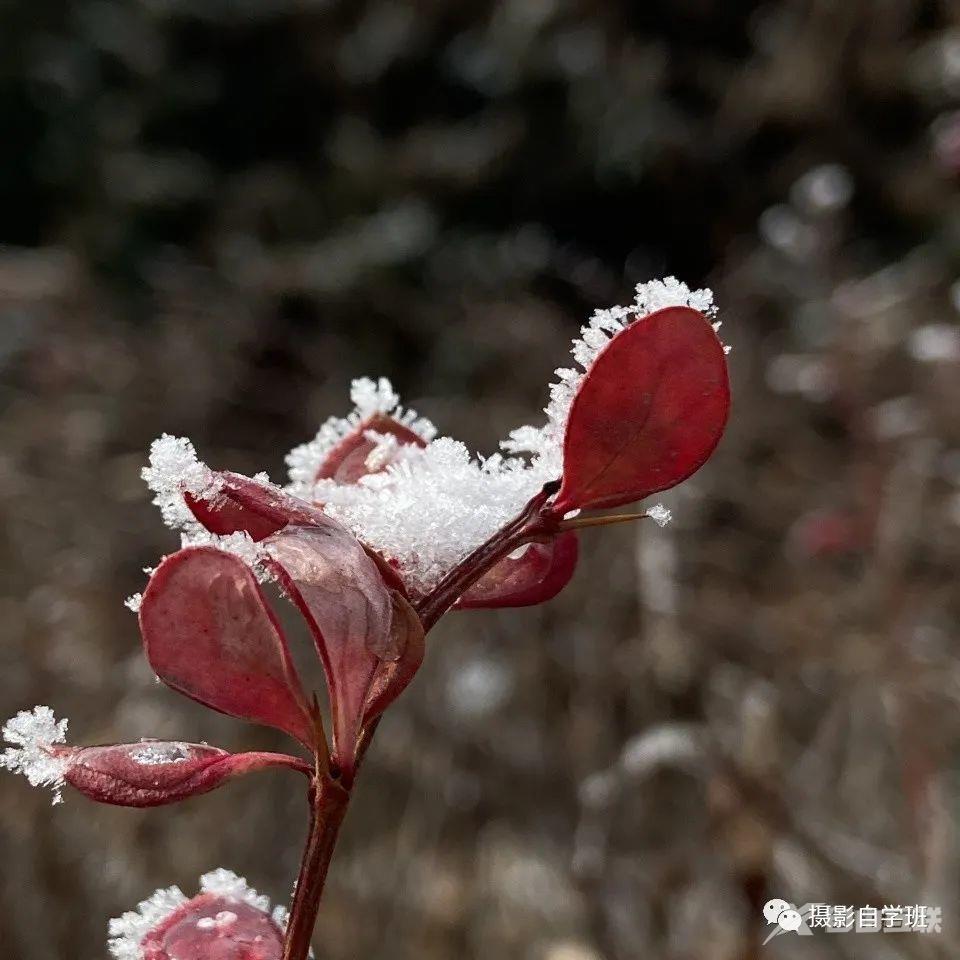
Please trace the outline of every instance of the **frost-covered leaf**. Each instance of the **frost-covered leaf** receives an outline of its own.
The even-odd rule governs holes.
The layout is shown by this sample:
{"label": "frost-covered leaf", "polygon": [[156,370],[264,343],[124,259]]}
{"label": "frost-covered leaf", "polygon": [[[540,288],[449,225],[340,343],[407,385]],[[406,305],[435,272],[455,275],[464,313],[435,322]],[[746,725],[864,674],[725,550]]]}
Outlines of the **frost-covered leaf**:
{"label": "frost-covered leaf", "polygon": [[56,755],[66,762],[64,780],[87,797],[101,803],[133,807],[149,807],[168,804],[211,791],[229,780],[247,773],[273,767],[290,767],[310,776],[311,768],[302,761],[288,755],[258,752],[235,754],[208,745],[168,741],[144,741],[139,743],[75,748],[61,747],[56,749]]}
{"label": "frost-covered leaf", "polygon": [[564,588],[571,578],[575,569],[578,555],[578,543],[575,533],[565,533],[546,543],[530,543],[517,558],[504,558],[492,568],[459,599],[455,609],[517,607],[539,604],[553,598]]}
{"label": "frost-covered leaf", "polygon": [[[426,444],[433,439],[436,429],[430,421],[403,407],[389,380],[382,377],[375,381],[369,378],[359,378],[352,382],[350,395],[355,409],[345,417],[330,417],[321,427],[314,439],[297,447],[287,455],[292,492],[308,499],[313,499],[315,486],[319,478],[333,479],[341,483],[354,483],[360,476],[382,469],[386,464],[383,459],[390,451],[389,437],[394,439],[400,447]],[[365,432],[376,434],[389,439],[383,445],[374,437],[364,437]],[[365,462],[374,453],[374,462]],[[367,442],[370,448],[362,450]]]}
{"label": "frost-covered leaf", "polygon": [[362,421],[329,452],[319,465],[314,480],[330,479],[340,484],[354,483],[363,476],[381,471],[400,456],[404,447],[421,448],[427,444],[421,436],[391,417],[381,414],[376,414]]}
{"label": "frost-covered leaf", "polygon": [[382,661],[402,660],[406,633],[393,632],[394,605],[399,594],[392,596],[377,565],[348,530],[333,523],[325,527],[287,527],[264,543],[273,561],[272,568],[292,601],[299,607],[310,627],[327,674],[333,720],[334,759],[345,771],[352,768],[357,738],[362,726],[367,696]]}
{"label": "frost-covered leaf", "polygon": [[161,889],[139,904],[136,909],[110,921],[108,946],[114,960],[281,960],[287,912],[280,906],[271,911],[269,900],[248,886],[245,879],[222,867],[201,877],[199,894],[189,900],[178,887]]}
{"label": "frost-covered leaf", "polygon": [[549,479],[519,460],[495,455],[483,461],[472,458],[465,445],[449,438],[441,438],[381,472],[365,476],[357,483],[344,485],[320,480],[315,491],[326,512],[348,526],[364,543],[395,563],[411,597],[424,596],[461,560],[512,520]]}
{"label": "frost-covered leaf", "polygon": [[730,407],[729,387],[724,348],[708,319],[690,307],[667,307],[623,328],[599,352],[577,389],[568,417],[564,441],[563,482],[552,509],[558,516],[574,509],[612,507],[631,502],[676,485],[697,470],[707,459],[721,437]]}
{"label": "frost-covered leaf", "polygon": [[[719,324],[710,290],[693,290],[672,276],[638,285],[632,305],[596,311],[571,348],[576,367],[557,370],[559,380],[551,385],[546,425],[518,427],[501,445],[511,456],[474,456],[463,444],[447,436],[432,440],[433,431],[399,413],[398,398],[388,381],[356,380],[352,396],[358,408],[345,419],[327,421],[315,440],[296,449],[289,456],[291,492],[323,504],[324,511],[347,526],[369,548],[380,553],[399,573],[412,600],[422,600],[469,554],[507,525],[546,484],[558,482],[564,473],[564,439],[573,399],[612,340],[669,306],[697,310],[716,328]],[[427,443],[403,443],[389,433],[360,428],[378,416],[388,416]],[[362,470],[357,446],[362,438],[379,446],[362,448]]]}
{"label": "frost-covered leaf", "polygon": [[260,541],[291,523],[300,524],[323,523],[327,520],[318,508],[287,493],[265,480],[254,479],[228,471],[212,473],[214,479],[208,492],[201,497],[184,490],[183,499],[195,519],[209,532],[222,536],[240,532],[248,534],[254,541]]}
{"label": "frost-covered leaf", "polygon": [[250,569],[236,557],[209,547],[187,548],[165,559],[152,575],[138,612],[147,657],[158,677],[174,689],[220,712],[283,730],[313,749],[314,727],[298,677],[282,633]]}

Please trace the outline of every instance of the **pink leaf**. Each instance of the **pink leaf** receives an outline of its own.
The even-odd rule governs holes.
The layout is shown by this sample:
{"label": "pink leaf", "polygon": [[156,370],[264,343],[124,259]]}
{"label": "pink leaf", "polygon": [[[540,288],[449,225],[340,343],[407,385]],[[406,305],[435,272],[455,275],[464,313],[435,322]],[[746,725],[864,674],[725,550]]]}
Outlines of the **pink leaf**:
{"label": "pink leaf", "polygon": [[215,493],[199,498],[185,492],[184,501],[196,518],[207,530],[220,536],[240,531],[248,533],[254,541],[259,541],[281,529],[289,523],[303,524],[324,523],[326,518],[320,509],[283,491],[276,486],[227,471],[216,473]]}
{"label": "pink leaf", "polygon": [[572,404],[565,433],[563,483],[552,510],[556,516],[575,509],[616,507],[674,486],[694,473],[709,457],[723,433],[730,402],[727,368],[722,345],[705,316],[688,307],[669,307],[638,320],[616,335],[597,357],[582,382]]}
{"label": "pink leaf", "polygon": [[368,691],[362,721],[364,726],[381,714],[404,690],[421,666],[425,651],[425,636],[423,626],[414,609],[404,597],[395,591],[391,591],[392,613],[390,644],[384,652],[387,656],[378,663]]}
{"label": "pink leaf", "polygon": [[539,604],[555,597],[571,579],[577,563],[578,543],[575,533],[565,533],[546,543],[531,543],[517,559],[506,558],[495,565],[454,604],[456,609],[516,607]]}
{"label": "pink leaf", "polygon": [[157,741],[144,741],[140,743],[79,748],[51,747],[50,753],[69,761],[63,778],[86,797],[101,803],[132,807],[149,807],[172,803],[213,790],[230,779],[253,771],[274,767],[289,767],[310,775],[313,769],[302,761],[283,754],[261,753],[231,754],[221,749],[203,744]]}
{"label": "pink leaf", "polygon": [[343,770],[351,771],[369,692],[382,662],[403,660],[407,633],[392,629],[397,593],[392,596],[376,563],[349,531],[332,521],[325,527],[289,527],[269,539],[266,545],[274,561],[272,565],[291,600],[299,607],[310,627],[326,670],[333,718],[334,759]]}
{"label": "pink leaf", "polygon": [[370,431],[395,437],[401,445],[426,446],[425,441],[418,435],[392,418],[383,414],[377,414],[366,419],[361,423],[329,452],[318,470],[315,479],[332,479],[341,484],[349,484],[357,482],[362,476],[375,472],[380,468],[371,470],[366,463],[367,457],[376,445],[364,435]]}
{"label": "pink leaf", "polygon": [[165,559],[153,574],[144,595],[139,617],[147,657],[158,677],[174,689],[222,713],[282,729],[313,750],[315,732],[303,691],[283,635],[250,569],[237,557],[209,547],[187,548]]}
{"label": "pink leaf", "polygon": [[177,907],[153,929],[147,932],[139,945],[141,960],[280,960],[283,952],[283,933],[274,918],[251,902],[217,893],[202,893]]}

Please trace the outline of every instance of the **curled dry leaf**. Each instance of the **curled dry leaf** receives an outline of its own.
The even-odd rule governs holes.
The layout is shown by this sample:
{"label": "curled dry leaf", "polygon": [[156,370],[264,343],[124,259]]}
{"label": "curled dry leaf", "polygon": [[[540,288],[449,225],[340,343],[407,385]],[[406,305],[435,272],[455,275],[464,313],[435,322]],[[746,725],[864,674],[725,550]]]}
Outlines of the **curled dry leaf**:
{"label": "curled dry leaf", "polygon": [[189,547],[165,559],[151,577],[138,615],[147,658],[159,678],[177,691],[220,712],[283,730],[311,749],[315,746],[314,726],[300,682],[281,631],[250,569],[238,558],[210,547]]}
{"label": "curled dry leaf", "polygon": [[594,361],[578,389],[569,414],[564,441],[563,483],[552,508],[556,517],[575,509],[608,508],[632,502],[674,486],[691,475],[706,461],[722,435],[729,411],[730,397],[726,360],[723,347],[709,321],[701,313],[688,307],[667,307],[629,325],[616,335]]}
{"label": "curled dry leaf", "polygon": [[258,770],[275,767],[288,767],[310,775],[312,768],[299,759],[282,754],[264,753],[232,754],[210,745],[165,741],[145,741],[138,743],[74,748],[53,746],[50,753],[66,761],[64,780],[87,797],[101,803],[132,807],[152,807],[171,803],[211,791],[231,779]]}

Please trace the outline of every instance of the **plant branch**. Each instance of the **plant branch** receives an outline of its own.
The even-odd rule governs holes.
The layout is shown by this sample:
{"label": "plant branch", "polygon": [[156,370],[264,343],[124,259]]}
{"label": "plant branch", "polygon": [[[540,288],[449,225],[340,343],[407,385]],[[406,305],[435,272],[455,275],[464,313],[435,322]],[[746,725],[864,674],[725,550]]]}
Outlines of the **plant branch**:
{"label": "plant branch", "polygon": [[429,631],[446,611],[475,583],[501,559],[525,544],[546,539],[561,531],[559,523],[543,506],[558,489],[558,481],[546,485],[523,509],[518,516],[469,554],[443,577],[431,593],[414,605],[425,631]]}
{"label": "plant branch", "polygon": [[337,781],[324,774],[315,778],[310,793],[311,818],[309,832],[290,913],[284,947],[283,960],[306,960],[309,954],[312,936],[329,865],[350,798],[350,793]]}

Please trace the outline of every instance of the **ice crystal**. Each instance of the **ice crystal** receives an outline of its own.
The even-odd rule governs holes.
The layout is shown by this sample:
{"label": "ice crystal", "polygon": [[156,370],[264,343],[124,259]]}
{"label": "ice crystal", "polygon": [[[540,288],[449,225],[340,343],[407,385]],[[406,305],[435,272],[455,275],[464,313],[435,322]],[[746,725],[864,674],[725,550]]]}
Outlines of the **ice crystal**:
{"label": "ice crystal", "polygon": [[[181,531],[181,547],[198,546],[212,546],[237,556],[253,569],[261,581],[270,578],[260,562],[263,557],[262,550],[245,531],[239,531],[226,535],[214,534],[204,528],[195,518],[184,500],[184,492],[204,500],[215,497],[222,484],[217,474],[198,458],[193,444],[188,438],[164,434],[151,444],[148,466],[143,468],[141,475],[155,495],[153,502],[159,507],[165,523],[173,529]],[[143,598],[138,592],[127,599],[124,604],[136,613]],[[265,485],[271,485],[266,473],[258,473],[253,479]],[[144,572],[153,573],[149,567]]]}
{"label": "ice crystal", "polygon": [[157,890],[148,898],[140,903],[135,911],[127,911],[121,917],[110,919],[108,929],[109,936],[108,947],[115,960],[142,960],[141,943],[150,931],[162,923],[188,900],[177,886]]}
{"label": "ice crystal", "polygon": [[351,528],[357,536],[398,563],[401,575],[412,589],[424,593],[462,558],[517,515],[520,509],[551,477],[516,458],[505,458],[498,454],[484,460],[472,458],[464,444],[444,436],[387,467],[383,472],[366,475],[357,484],[341,485],[330,479],[315,484],[315,495],[324,505],[325,511]]}
{"label": "ice crystal", "polygon": [[217,486],[215,474],[205,464],[198,460],[194,446],[188,438],[164,434],[151,444],[148,465],[142,469],[141,476],[155,495],[153,502],[159,507],[164,522],[173,529],[189,529],[196,525],[196,521],[184,501],[183,493],[187,492],[197,497],[205,498],[215,494]]}
{"label": "ice crystal", "polygon": [[49,746],[64,743],[68,724],[67,718],[57,721],[51,709],[46,706],[35,706],[32,711],[21,711],[2,727],[2,736],[9,745],[0,759],[0,766],[25,776],[32,786],[52,786],[54,794],[53,804],[62,803],[62,790],[64,783],[64,776],[70,764],[68,758],[52,756],[49,751]]}
{"label": "ice crystal", "polygon": [[330,417],[323,423],[314,439],[293,449],[286,457],[291,481],[291,491],[300,496],[310,497],[318,470],[327,456],[341,441],[364,421],[377,414],[389,416],[428,442],[436,435],[436,428],[430,421],[399,405],[399,398],[388,379],[382,377],[375,381],[369,378],[360,378],[352,381],[350,397],[355,409],[344,418]]}
{"label": "ice crystal", "polygon": [[142,602],[142,593],[136,592],[127,598],[124,602],[124,606],[135,613],[139,612]]}
{"label": "ice crystal", "polygon": [[661,528],[670,523],[672,518],[672,512],[662,504],[658,503],[647,510],[645,515],[656,522]]}
{"label": "ice crystal", "polygon": [[263,912],[270,912],[270,901],[268,897],[259,894],[247,884],[246,879],[225,868],[219,868],[200,877],[200,893],[215,894],[232,901],[245,903],[254,908]]}
{"label": "ice crystal", "polygon": [[131,754],[131,759],[138,764],[150,766],[155,765],[181,763],[189,759],[189,750],[185,744],[181,743],[170,744],[147,741],[143,741],[142,746]]}

